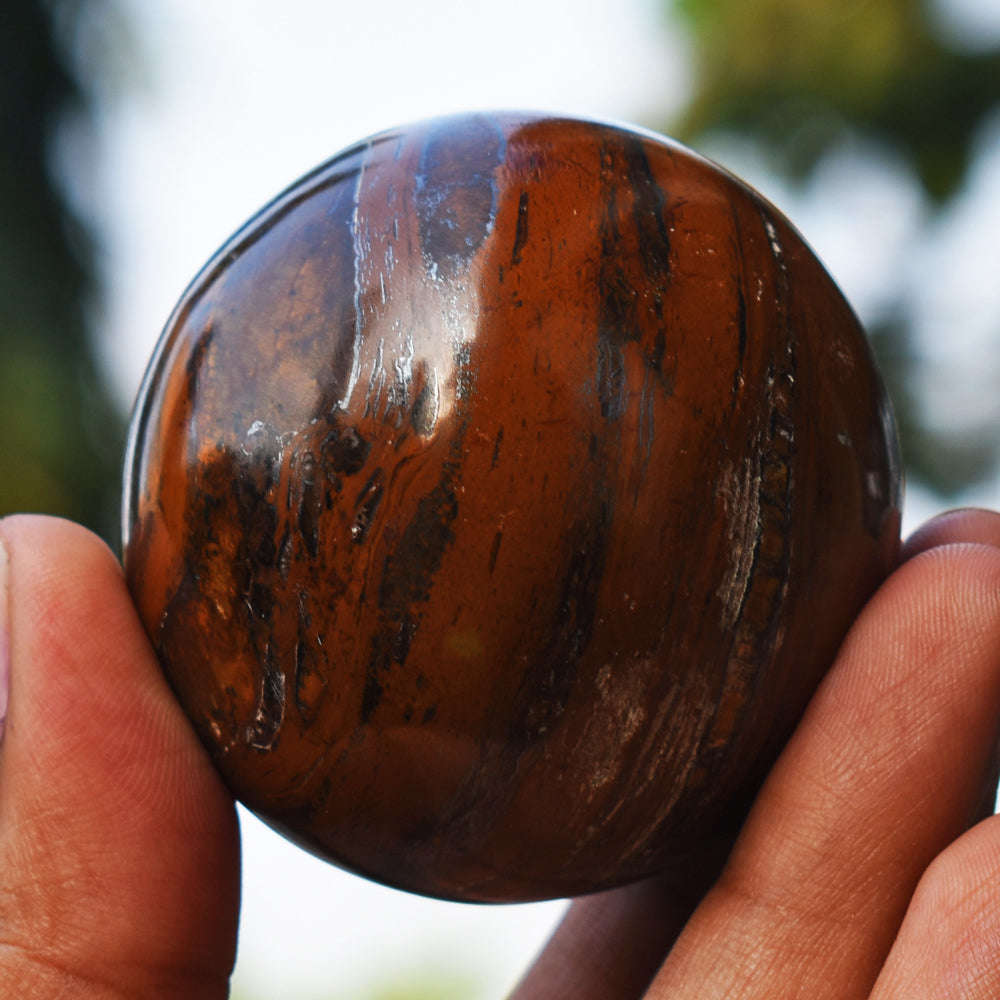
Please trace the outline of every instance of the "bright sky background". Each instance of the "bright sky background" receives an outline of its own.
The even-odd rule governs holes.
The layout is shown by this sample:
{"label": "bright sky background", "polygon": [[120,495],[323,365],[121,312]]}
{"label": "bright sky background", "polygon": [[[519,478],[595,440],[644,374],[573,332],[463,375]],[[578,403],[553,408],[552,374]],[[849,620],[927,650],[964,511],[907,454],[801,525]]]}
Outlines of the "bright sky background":
{"label": "bright sky background", "polygon": [[[138,30],[144,80],[106,106],[95,175],[75,173],[78,195],[103,234],[108,298],[99,320],[100,346],[123,402],[130,403],[159,331],[186,284],[223,240],[281,188],[346,145],[383,128],[447,111],[491,107],[539,108],[658,125],[686,96],[686,52],[677,34],[668,31],[656,0],[439,0],[421,5],[410,0],[282,0],[120,0]],[[313,859],[282,841],[245,814],[245,904],[236,986],[241,996],[293,1000],[353,999],[394,971],[453,970],[483,985],[482,997],[466,994],[466,1000],[500,1000],[561,912],[562,903],[506,908],[460,906],[425,900],[376,886]],[[1000,226],[1000,127],[973,177],[972,187],[934,247],[913,256],[913,238],[926,210],[912,185],[874,151],[826,164],[822,180],[838,197],[820,200],[783,191],[741,150],[731,150],[742,172],[785,210],[814,245],[863,316],[878,313],[887,275],[903,267],[933,301],[940,322],[995,345],[996,330],[981,318],[1000,315],[1000,285],[993,239]],[[966,32],[981,32],[983,11],[1000,29],[1000,2],[951,0],[965,15]],[[911,492],[909,524],[935,508],[934,501]],[[926,282],[927,275],[948,272],[956,256],[967,263],[950,282]]]}

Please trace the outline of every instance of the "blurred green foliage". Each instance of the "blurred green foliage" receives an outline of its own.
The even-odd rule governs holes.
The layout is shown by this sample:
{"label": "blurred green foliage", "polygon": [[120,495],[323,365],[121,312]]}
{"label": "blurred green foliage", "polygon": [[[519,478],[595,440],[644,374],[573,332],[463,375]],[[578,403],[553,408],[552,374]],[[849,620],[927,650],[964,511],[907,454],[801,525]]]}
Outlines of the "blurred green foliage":
{"label": "blurred green foliage", "polygon": [[893,146],[916,172],[928,194],[939,202],[954,194],[967,172],[974,136],[1000,98],[1000,50],[966,51],[944,36],[942,19],[926,1],[914,0],[738,0],[675,0],[675,6],[690,28],[695,50],[695,93],[678,126],[688,137],[721,127],[757,136],[766,144],[773,158],[793,176],[804,177],[832,147],[859,132]]}
{"label": "blurred green foliage", "polygon": [[64,515],[83,522],[113,541],[117,533],[117,512],[124,417],[115,407],[91,347],[87,318],[99,299],[94,266],[95,242],[54,180],[51,154],[54,131],[72,115],[83,126],[94,113],[89,92],[73,72],[69,55],[56,39],[60,29],[70,35],[74,21],[101,0],[69,0],[47,3],[18,0],[4,5],[0,18],[0,347],[0,514],[29,510]]}
{"label": "blurred green foliage", "polygon": [[[729,133],[753,141],[770,167],[792,181],[809,181],[825,156],[865,145],[886,150],[916,176],[930,206],[924,231],[929,235],[967,178],[977,138],[1000,109],[1000,45],[964,49],[947,29],[947,9],[923,0],[666,0],[669,15],[687,28],[693,57],[692,99],[667,130],[696,146],[715,133]],[[1000,459],[1000,435],[985,404],[982,421],[959,432],[930,424],[916,385],[921,365],[906,287],[900,282],[895,305],[868,328],[895,405],[908,476],[948,496],[995,473]]]}

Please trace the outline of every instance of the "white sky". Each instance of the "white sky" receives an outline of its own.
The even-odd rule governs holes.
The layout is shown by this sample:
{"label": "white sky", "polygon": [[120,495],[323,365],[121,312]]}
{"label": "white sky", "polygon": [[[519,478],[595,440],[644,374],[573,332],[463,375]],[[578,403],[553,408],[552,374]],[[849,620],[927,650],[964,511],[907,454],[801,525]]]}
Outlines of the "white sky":
{"label": "white sky", "polygon": [[[108,298],[100,321],[101,347],[123,401],[130,403],[161,326],[187,283],[224,239],[281,188],[346,145],[385,127],[453,110],[489,107],[528,107],[657,124],[687,96],[684,46],[662,24],[658,0],[448,0],[422,4],[406,0],[282,0],[122,0],[147,54],[146,84],[107,106],[95,175],[85,178],[78,195],[104,234]],[[241,996],[279,1000],[354,999],[394,970],[453,969],[484,985],[481,997],[466,995],[465,1000],[500,1000],[561,911],[561,903],[511,908],[457,906],[409,896],[348,876],[290,846],[245,815],[245,904],[236,987]],[[863,316],[883,307],[886,276],[902,268],[914,269],[914,280],[947,269],[939,255],[910,260],[923,209],[919,196],[875,154],[826,164],[823,181],[837,198],[794,197],[754,172],[753,160],[734,165],[781,205],[815,246]],[[991,236],[987,246],[976,208],[966,208],[942,234],[943,246],[974,261],[951,295],[937,281],[934,306],[955,329],[975,324],[1000,290]],[[1000,159],[997,154],[973,178],[987,204],[1000,205]],[[911,491],[908,523],[936,510],[935,501]],[[953,0],[973,23],[977,10],[1000,11],[1000,3]]]}

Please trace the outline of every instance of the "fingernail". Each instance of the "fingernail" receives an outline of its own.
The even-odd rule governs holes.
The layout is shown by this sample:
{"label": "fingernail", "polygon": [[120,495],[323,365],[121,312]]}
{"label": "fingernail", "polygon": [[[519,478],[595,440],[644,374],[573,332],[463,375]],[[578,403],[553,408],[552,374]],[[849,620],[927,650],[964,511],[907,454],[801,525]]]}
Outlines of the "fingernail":
{"label": "fingernail", "polygon": [[9,597],[9,556],[1,536],[0,539],[0,740],[2,740],[6,722],[10,677],[10,657],[11,647],[10,638]]}

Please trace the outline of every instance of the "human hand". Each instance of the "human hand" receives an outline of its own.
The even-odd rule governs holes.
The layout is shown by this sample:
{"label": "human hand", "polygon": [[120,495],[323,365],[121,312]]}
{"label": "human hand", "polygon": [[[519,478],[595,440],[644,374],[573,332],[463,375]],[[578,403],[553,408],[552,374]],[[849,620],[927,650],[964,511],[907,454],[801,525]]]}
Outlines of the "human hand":
{"label": "human hand", "polygon": [[[1000,515],[961,511],[933,522],[908,543],[905,563],[864,611],[805,718],[765,786],[724,872],[699,907],[653,880],[577,902],[515,995],[517,1000],[679,998],[895,998],[921,996],[995,997],[1000,991],[1000,910],[993,912],[990,888],[1000,869],[1000,819],[969,827],[992,801],[1000,685]],[[238,837],[233,804],[160,676],[111,553],[80,527],[44,518],[11,518],[0,524],[10,556],[11,700],[0,758],[0,995],[30,998],[224,997],[234,956],[238,899]]]}

